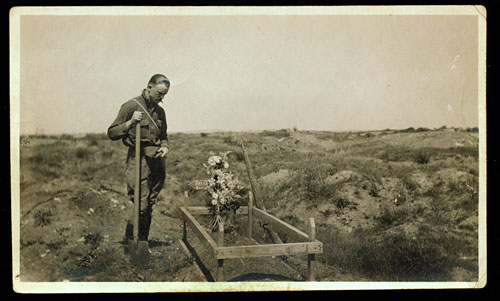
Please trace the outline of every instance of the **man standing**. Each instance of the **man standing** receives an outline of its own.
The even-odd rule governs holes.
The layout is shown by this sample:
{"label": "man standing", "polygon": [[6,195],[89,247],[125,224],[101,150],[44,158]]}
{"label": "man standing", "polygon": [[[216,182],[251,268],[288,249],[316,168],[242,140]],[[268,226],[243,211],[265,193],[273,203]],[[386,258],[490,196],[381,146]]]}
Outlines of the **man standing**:
{"label": "man standing", "polygon": [[[140,220],[138,232],[139,240],[147,241],[152,217],[152,208],[163,186],[165,178],[165,157],[168,152],[167,123],[164,109],[158,105],[169,90],[170,83],[167,77],[161,74],[157,74],[152,76],[142,94],[128,101],[122,105],[116,118],[108,129],[108,137],[112,140],[122,140],[123,144],[129,148],[126,160],[126,178],[128,194],[132,203],[134,195],[135,175],[135,125],[139,122],[141,126],[140,137],[141,145],[141,171]],[[124,240],[133,239],[133,215],[127,222]]]}

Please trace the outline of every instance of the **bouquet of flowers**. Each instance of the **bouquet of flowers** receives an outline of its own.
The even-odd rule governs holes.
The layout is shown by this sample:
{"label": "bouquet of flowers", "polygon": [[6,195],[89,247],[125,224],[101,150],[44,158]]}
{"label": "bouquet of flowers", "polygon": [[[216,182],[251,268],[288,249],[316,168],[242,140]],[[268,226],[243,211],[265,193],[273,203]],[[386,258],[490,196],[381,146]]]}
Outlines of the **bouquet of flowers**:
{"label": "bouquet of flowers", "polygon": [[238,189],[238,182],[232,173],[228,170],[229,166],[227,159],[227,153],[225,153],[221,156],[212,156],[208,159],[207,164],[203,164],[207,172],[211,177],[207,182],[207,191],[211,194],[212,198],[209,205],[213,215],[211,222],[211,229],[215,230],[222,219],[222,217],[226,216],[228,212],[236,210],[239,206],[240,195],[236,194],[236,189]]}

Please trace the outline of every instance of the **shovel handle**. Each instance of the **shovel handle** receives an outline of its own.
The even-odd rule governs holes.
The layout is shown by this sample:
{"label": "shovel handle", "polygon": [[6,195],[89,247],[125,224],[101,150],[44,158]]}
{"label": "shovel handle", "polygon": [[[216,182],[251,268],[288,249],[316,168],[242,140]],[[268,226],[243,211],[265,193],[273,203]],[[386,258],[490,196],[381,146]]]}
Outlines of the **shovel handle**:
{"label": "shovel handle", "polygon": [[134,198],[134,221],[133,232],[134,240],[138,242],[139,215],[140,207],[140,192],[141,184],[140,186],[141,176],[141,169],[140,146],[140,122],[137,122],[136,127],[135,151],[135,175]]}

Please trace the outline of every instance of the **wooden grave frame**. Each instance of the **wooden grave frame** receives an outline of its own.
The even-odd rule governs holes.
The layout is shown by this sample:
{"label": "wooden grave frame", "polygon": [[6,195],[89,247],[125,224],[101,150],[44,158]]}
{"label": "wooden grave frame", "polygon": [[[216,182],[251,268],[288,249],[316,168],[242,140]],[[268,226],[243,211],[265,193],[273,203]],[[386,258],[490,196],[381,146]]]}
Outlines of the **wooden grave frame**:
{"label": "wooden grave frame", "polygon": [[260,209],[253,206],[253,197],[251,191],[248,206],[241,206],[236,212],[237,215],[248,215],[248,238],[252,240],[252,230],[254,217],[266,222],[274,229],[279,232],[286,233],[289,238],[299,242],[276,244],[245,245],[243,246],[224,246],[224,222],[219,223],[217,239],[217,242],[212,238],[196,219],[194,215],[206,215],[210,214],[209,208],[200,206],[192,207],[180,207],[183,223],[183,236],[182,240],[187,244],[187,227],[189,226],[198,237],[202,243],[210,252],[217,261],[217,265],[216,282],[224,281],[224,259],[246,258],[287,255],[307,254],[308,264],[308,270],[307,281],[315,281],[314,264],[315,266],[315,255],[323,253],[323,244],[315,238],[315,223],[313,218],[309,218],[309,235],[268,213]]}

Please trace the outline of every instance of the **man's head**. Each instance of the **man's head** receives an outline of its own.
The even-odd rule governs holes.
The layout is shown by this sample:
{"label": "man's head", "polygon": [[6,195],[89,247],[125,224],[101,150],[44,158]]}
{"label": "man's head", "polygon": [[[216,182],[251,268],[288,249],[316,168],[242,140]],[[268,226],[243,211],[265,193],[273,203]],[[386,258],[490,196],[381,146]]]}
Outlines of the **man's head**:
{"label": "man's head", "polygon": [[151,78],[148,83],[147,89],[147,95],[149,96],[149,100],[152,101],[157,104],[157,103],[161,102],[163,98],[167,93],[169,89],[170,85],[170,82],[167,77],[161,74],[156,74],[151,77]]}

